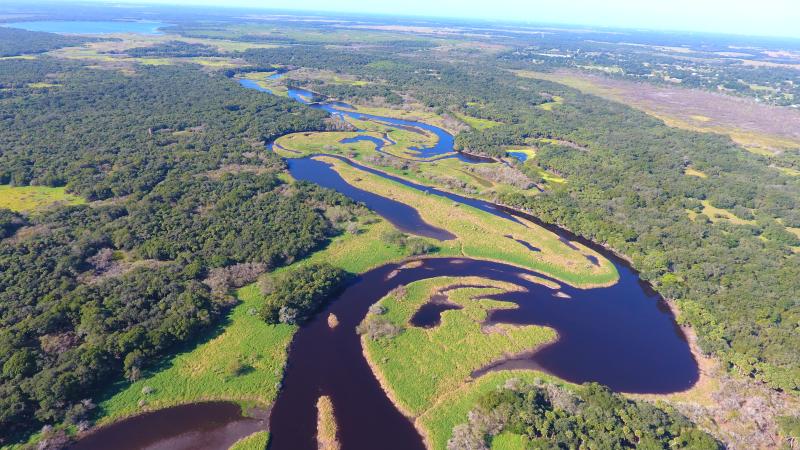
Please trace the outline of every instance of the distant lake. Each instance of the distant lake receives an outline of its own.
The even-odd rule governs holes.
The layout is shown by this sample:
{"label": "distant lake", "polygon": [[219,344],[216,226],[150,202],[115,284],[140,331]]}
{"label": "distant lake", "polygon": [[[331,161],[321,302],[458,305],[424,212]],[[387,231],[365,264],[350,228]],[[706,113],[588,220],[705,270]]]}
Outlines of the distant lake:
{"label": "distant lake", "polygon": [[32,21],[30,22],[15,22],[3,24],[3,26],[25,29],[25,30],[68,34],[100,34],[123,33],[159,34],[158,28],[171,25],[162,22],[146,21]]}

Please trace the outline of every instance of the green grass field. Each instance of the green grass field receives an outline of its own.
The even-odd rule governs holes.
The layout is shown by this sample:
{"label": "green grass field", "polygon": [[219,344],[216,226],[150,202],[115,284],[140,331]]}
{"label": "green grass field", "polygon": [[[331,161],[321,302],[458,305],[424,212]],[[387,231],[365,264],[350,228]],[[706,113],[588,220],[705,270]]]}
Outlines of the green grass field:
{"label": "green grass field", "polygon": [[229,450],[265,450],[269,441],[269,432],[265,431],[260,431],[241,439],[231,446]]}
{"label": "green grass field", "polygon": [[[416,209],[424,220],[430,224],[447,230],[456,235],[457,239],[440,243],[441,254],[451,254],[453,246],[460,246],[460,256],[505,262],[542,272],[574,286],[585,288],[610,285],[617,281],[618,275],[614,265],[597,253],[579,244],[575,244],[578,250],[574,250],[559,240],[558,236],[532,223],[516,223],[436,195],[428,195],[417,190],[356,169],[341,161],[332,158],[318,157],[330,164],[347,182],[357,187],[404,203]],[[532,252],[506,235],[523,240],[540,249],[540,252]],[[586,261],[585,254],[594,255],[600,262],[598,267]]]}
{"label": "green grass field", "polygon": [[[555,339],[557,334],[547,327],[498,325],[495,331],[482,330],[482,323],[491,309],[515,308],[513,304],[485,299],[486,296],[520,288],[512,284],[476,277],[441,277],[416,282],[407,286],[407,295],[399,298],[391,294],[378,303],[386,309],[385,318],[404,330],[395,337],[373,340],[366,337],[362,338],[368,358],[382,383],[402,410],[412,416],[418,416],[430,408],[442,396],[457,389],[469,379],[472,372],[506,355],[529,350]],[[438,291],[460,284],[487,286],[482,288],[461,288],[447,293],[450,302],[460,305],[463,309],[444,311],[438,326],[428,329],[410,326],[409,322],[414,313]]]}
{"label": "green grass field", "polygon": [[503,123],[487,119],[483,119],[470,116],[463,114],[456,114],[456,117],[474,129],[479,130],[484,130],[496,126],[500,125]]}
{"label": "green grass field", "polygon": [[5,208],[20,212],[27,212],[51,206],[57,204],[61,204],[72,205],[85,203],[85,200],[80,197],[67,193],[63,187],[56,188],[41,186],[18,186],[0,185],[0,208]]}

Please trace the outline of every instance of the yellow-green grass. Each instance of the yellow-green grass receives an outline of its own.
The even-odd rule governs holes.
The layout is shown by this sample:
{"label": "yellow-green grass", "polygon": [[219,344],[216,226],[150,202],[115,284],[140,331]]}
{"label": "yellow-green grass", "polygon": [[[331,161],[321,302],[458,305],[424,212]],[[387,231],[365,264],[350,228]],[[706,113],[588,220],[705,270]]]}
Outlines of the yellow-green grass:
{"label": "yellow-green grass", "polygon": [[479,130],[484,130],[496,126],[500,125],[503,123],[487,119],[483,119],[470,116],[463,114],[454,114],[457,118],[468,125],[474,129]]}
{"label": "yellow-green grass", "polygon": [[[204,400],[228,400],[265,407],[271,404],[277,395],[287,355],[287,348],[297,327],[292,325],[269,325],[257,314],[263,302],[258,286],[254,284],[238,290],[237,295],[240,302],[229,314],[227,320],[213,336],[209,336],[195,347],[173,357],[162,370],[129,384],[119,392],[99,404],[103,415],[100,422],[105,423],[148,410]],[[139,405],[140,401],[147,402],[143,409]],[[241,370],[230,369],[237,367]]]}
{"label": "yellow-green grass", "polygon": [[67,193],[63,187],[27,186],[18,186],[0,185],[0,208],[5,208],[20,212],[26,212],[48,207],[57,204],[72,205],[85,203],[84,199],[78,196]]}
{"label": "yellow-green grass", "polygon": [[[469,206],[457,203],[437,195],[429,195],[407,186],[357,169],[335,158],[317,157],[329,164],[349,183],[357,188],[399,201],[415,208],[426,222],[434,226],[445,229],[456,235],[457,239],[440,243],[443,252],[457,244],[463,256],[500,261],[539,271],[577,287],[592,287],[612,284],[617,281],[618,275],[614,265],[599,254],[579,244],[575,244],[577,251],[559,240],[558,236],[534,224],[525,225],[507,220]],[[540,249],[540,252],[532,252],[506,235],[523,240]],[[596,266],[589,263],[585,257],[586,253],[595,256],[601,263]]]}
{"label": "yellow-green grass", "polygon": [[537,167],[536,169],[539,175],[545,182],[562,184],[568,182],[565,178],[543,169]]}
{"label": "yellow-green grass", "polygon": [[228,450],[266,450],[269,439],[269,431],[259,431],[241,439],[232,445]]}
{"label": "yellow-green grass", "polygon": [[800,170],[797,170],[792,168],[780,167],[776,167],[779,171],[787,175],[792,176],[800,176]]}
{"label": "yellow-green grass", "polygon": [[511,146],[505,149],[508,152],[521,153],[526,155],[528,160],[535,158],[537,154],[537,149],[533,147]]}
{"label": "yellow-green grass", "polygon": [[28,88],[37,89],[41,89],[50,88],[58,86],[57,84],[44,82],[37,82],[33,83],[29,83],[27,86]]}
{"label": "yellow-green grass", "polygon": [[529,439],[525,436],[509,432],[502,432],[491,439],[491,450],[526,450],[529,446]]}
{"label": "yellow-green grass", "polygon": [[707,174],[703,172],[690,167],[688,167],[684,170],[684,174],[688,176],[692,176],[702,178],[707,178],[708,176]]}
{"label": "yellow-green grass", "polygon": [[325,70],[302,68],[291,73],[290,78],[303,81],[316,80],[322,81],[328,84],[356,86],[364,86],[371,83],[367,81],[358,79],[350,76],[344,77],[331,71]]}
{"label": "yellow-green grass", "polygon": [[554,107],[558,105],[563,104],[564,100],[564,98],[560,96],[552,96],[552,97],[551,101],[538,105],[538,108],[547,111],[552,111]]}
{"label": "yellow-green grass", "polygon": [[323,450],[339,450],[341,446],[337,436],[338,429],[336,421],[334,408],[331,400],[329,396],[320,396],[317,402],[317,435],[318,449]]}
{"label": "yellow-green grass", "polygon": [[702,200],[703,209],[702,213],[709,217],[712,222],[717,222],[721,220],[726,220],[732,223],[739,225],[751,224],[752,225],[756,223],[754,220],[746,220],[738,217],[730,211],[712,206],[708,200]]}
{"label": "yellow-green grass", "polygon": [[125,60],[134,61],[146,65],[170,65],[180,63],[190,63],[199,65],[210,68],[235,68],[247,65],[240,60],[232,58],[218,57],[192,57],[180,58],[138,57],[136,58],[125,58]]}
{"label": "yellow-green grass", "polygon": [[455,426],[467,422],[468,412],[474,408],[479,398],[487,393],[500,388],[509,380],[513,378],[530,382],[540,379],[561,385],[567,385],[567,383],[540,372],[525,370],[491,372],[443,396],[429,409],[415,421],[416,427],[424,432],[428,448],[436,450],[444,450]]}
{"label": "yellow-green grass", "polygon": [[304,259],[299,261],[288,267],[279,269],[274,273],[277,273],[304,265],[319,263],[327,263],[353,273],[361,273],[387,263],[399,261],[410,256],[406,249],[391,244],[385,243],[382,237],[394,230],[393,226],[384,220],[375,218],[378,222],[362,226],[359,234],[346,234],[336,237],[323,251],[317,252]]}
{"label": "yellow-green grass", "polygon": [[[364,336],[362,340],[366,355],[378,378],[400,409],[408,415],[416,417],[425,412],[442,396],[457,389],[470,378],[471,373],[507,355],[530,350],[555,339],[557,335],[552,329],[539,326],[518,326],[499,324],[491,331],[484,330],[482,326],[490,309],[514,309],[517,305],[484,298],[490,295],[523,289],[513,284],[475,277],[440,277],[412,283],[407,286],[407,294],[400,298],[390,294],[378,303],[387,310],[383,318],[404,329],[395,337],[373,340]],[[446,288],[462,284],[485,286],[480,288],[458,288],[447,293],[450,302],[460,305],[463,309],[445,311],[441,315],[441,324],[429,329],[407,326],[413,314],[436,293]]]}

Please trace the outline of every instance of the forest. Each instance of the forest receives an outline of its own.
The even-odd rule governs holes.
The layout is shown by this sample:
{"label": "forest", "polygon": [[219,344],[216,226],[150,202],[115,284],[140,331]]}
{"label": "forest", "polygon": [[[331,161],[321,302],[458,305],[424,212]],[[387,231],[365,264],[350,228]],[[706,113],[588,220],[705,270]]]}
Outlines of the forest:
{"label": "forest", "polygon": [[11,57],[35,53],[40,53],[59,48],[78,45],[95,40],[94,38],[61,35],[50,33],[29,31],[20,29],[0,26],[0,57]]}
{"label": "forest", "polygon": [[[260,273],[310,253],[337,232],[324,215],[325,208],[351,204],[346,198],[305,183],[287,186],[275,176],[285,167],[280,159],[255,150],[267,139],[290,131],[322,128],[322,114],[287,101],[240,90],[225,77],[205,75],[195,69],[153,68],[132,79],[113,72],[70,70],[55,94],[14,93],[1,102],[2,183],[66,185],[69,190],[93,200],[110,199],[93,205],[58,208],[27,216],[0,209],[0,289],[0,428],[4,439],[62,421],[77,425],[91,417],[90,398],[123,376],[135,381],[157,359],[214,324],[233,301],[227,290],[252,281]],[[215,283],[217,268],[238,268],[235,286]],[[64,67],[45,60],[28,62],[32,73],[49,73]],[[197,76],[207,78],[197,90]],[[162,89],[167,82],[176,89]]]}
{"label": "forest", "polygon": [[448,445],[449,450],[488,448],[487,444],[496,439],[513,436],[524,442],[525,448],[558,449],[584,448],[615,449],[635,448],[649,450],[675,448],[715,450],[723,448],[714,438],[699,430],[685,418],[674,411],[666,410],[645,402],[630,401],[600,385],[590,383],[573,390],[546,383],[531,383],[512,378],[502,387],[484,394],[469,415],[468,422],[455,427]]}

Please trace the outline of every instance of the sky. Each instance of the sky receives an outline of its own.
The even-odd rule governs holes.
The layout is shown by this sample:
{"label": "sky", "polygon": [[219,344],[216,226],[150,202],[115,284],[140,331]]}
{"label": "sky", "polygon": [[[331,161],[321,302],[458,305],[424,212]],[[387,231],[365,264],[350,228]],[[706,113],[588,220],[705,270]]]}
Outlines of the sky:
{"label": "sky", "polygon": [[771,36],[800,37],[800,0],[390,0],[160,0],[127,0],[143,3],[190,4],[342,12],[356,12],[412,16],[450,17],[521,21],[539,23],[568,24],[663,30],[692,31]]}

